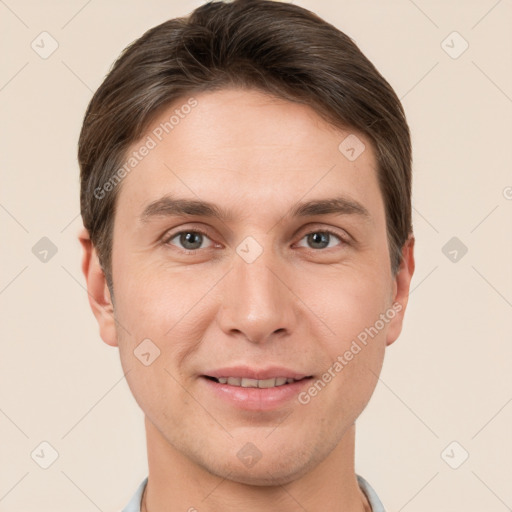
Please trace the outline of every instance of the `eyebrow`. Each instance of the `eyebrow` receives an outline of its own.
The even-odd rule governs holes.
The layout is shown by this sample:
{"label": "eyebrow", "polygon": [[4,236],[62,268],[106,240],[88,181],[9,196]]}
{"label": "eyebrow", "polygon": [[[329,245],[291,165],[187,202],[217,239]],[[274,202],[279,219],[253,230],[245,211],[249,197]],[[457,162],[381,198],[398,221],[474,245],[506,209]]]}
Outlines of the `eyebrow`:
{"label": "eyebrow", "polygon": [[[229,222],[235,219],[234,213],[209,202],[200,200],[177,198],[167,195],[148,204],[140,216],[141,222],[146,223],[156,217],[165,217],[176,216],[180,217],[197,216],[215,218],[225,222]],[[370,220],[371,216],[368,210],[360,203],[347,197],[338,197],[313,200],[296,204],[286,216],[291,217],[305,217],[331,214],[342,215],[356,215],[366,220]]]}

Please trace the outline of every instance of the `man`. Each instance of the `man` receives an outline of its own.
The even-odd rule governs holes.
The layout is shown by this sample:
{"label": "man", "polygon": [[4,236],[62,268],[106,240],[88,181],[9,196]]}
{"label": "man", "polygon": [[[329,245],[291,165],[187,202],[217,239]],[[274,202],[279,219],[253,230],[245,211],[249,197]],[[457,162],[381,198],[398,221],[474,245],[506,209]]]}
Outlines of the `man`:
{"label": "man", "polygon": [[237,0],[204,4],[186,18],[171,20],[151,29],[123,52],[88,106],[79,142],[83,264],[91,304],[104,342],[117,347],[130,389],[145,415],[149,472],[124,512],[223,511],[384,511],[372,486],[354,470],[355,422],[375,390],[386,348],[400,335],[414,264],[411,213],[411,143],[403,108],[390,86],[347,36],[305,9],[284,2]]}

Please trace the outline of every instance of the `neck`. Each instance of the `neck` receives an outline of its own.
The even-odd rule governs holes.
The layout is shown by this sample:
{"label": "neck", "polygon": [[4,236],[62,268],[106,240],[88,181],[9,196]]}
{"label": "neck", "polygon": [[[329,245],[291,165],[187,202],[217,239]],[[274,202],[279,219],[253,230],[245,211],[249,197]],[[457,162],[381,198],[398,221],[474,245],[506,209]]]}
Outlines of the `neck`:
{"label": "neck", "polygon": [[298,507],[312,512],[317,511],[372,512],[367,500],[358,485],[354,467],[355,424],[349,428],[339,443],[327,458],[304,475],[283,485],[250,485],[219,476],[198,465],[172,446],[146,416],[145,420],[147,443],[149,476],[143,499],[142,512],[172,512],[181,510],[207,512],[234,512],[242,509],[246,512],[259,512],[263,510],[278,510],[282,512],[295,512]]}

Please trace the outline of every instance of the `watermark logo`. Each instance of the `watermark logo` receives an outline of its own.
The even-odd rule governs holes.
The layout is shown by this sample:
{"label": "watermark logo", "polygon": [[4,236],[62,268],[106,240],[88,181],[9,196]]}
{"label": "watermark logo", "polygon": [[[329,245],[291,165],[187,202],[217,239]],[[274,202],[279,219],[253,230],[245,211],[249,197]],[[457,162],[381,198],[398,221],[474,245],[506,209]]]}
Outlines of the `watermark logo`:
{"label": "watermark logo", "polygon": [[52,259],[58,251],[57,246],[47,237],[42,237],[32,248],[32,252],[42,263],[46,263]]}
{"label": "watermark logo", "polygon": [[45,31],[43,31],[33,40],[31,44],[31,48],[43,59],[47,59],[58,49],[59,45],[56,39],[52,35]]}
{"label": "watermark logo", "polygon": [[56,461],[59,456],[59,454],[55,448],[47,441],[42,441],[31,453],[31,458],[43,469],[47,469]]}
{"label": "watermark logo", "polygon": [[448,259],[454,263],[458,263],[466,254],[468,250],[467,246],[457,237],[452,237],[441,249],[443,253]]}
{"label": "watermark logo", "polygon": [[460,57],[469,47],[469,43],[465,40],[461,34],[456,31],[452,31],[441,43],[441,47],[452,59],[456,59]]}
{"label": "watermark logo", "polygon": [[160,355],[161,352],[157,345],[151,340],[149,338],[145,338],[135,349],[134,354],[141,363],[146,366],[150,366]]}
{"label": "watermark logo", "polygon": [[248,442],[237,452],[237,456],[244,465],[250,469],[262,458],[262,454],[260,450],[252,443]]}
{"label": "watermark logo", "polygon": [[255,261],[263,252],[263,248],[252,236],[248,236],[238,245],[236,250],[237,254],[249,264]]}
{"label": "watermark logo", "polygon": [[456,441],[452,441],[441,453],[441,457],[447,465],[448,465],[453,469],[457,469],[469,458],[469,454],[465,448],[461,444]]}
{"label": "watermark logo", "polygon": [[342,141],[338,147],[339,151],[350,161],[354,161],[364,152],[365,148],[365,144],[354,134],[350,134]]}

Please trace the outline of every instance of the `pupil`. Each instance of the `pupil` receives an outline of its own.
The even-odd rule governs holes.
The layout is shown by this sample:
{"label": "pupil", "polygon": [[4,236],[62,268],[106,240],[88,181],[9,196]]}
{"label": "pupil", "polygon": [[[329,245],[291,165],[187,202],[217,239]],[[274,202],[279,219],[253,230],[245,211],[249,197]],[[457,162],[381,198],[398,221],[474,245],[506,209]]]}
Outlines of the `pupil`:
{"label": "pupil", "polygon": [[[189,232],[184,235],[181,235],[181,242],[183,246],[189,249],[196,249],[200,247],[202,234]],[[194,245],[194,238],[196,237],[200,240],[195,242],[196,246],[198,247],[192,247],[186,245],[190,244]]]}
{"label": "pupil", "polygon": [[[309,235],[309,240],[312,245],[317,244],[319,244],[323,247],[319,247],[321,248],[325,248],[328,244],[328,239],[329,235],[330,234],[326,233],[316,232],[318,233],[313,233]],[[313,248],[320,248],[317,246]]]}

